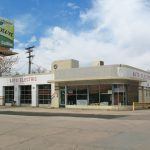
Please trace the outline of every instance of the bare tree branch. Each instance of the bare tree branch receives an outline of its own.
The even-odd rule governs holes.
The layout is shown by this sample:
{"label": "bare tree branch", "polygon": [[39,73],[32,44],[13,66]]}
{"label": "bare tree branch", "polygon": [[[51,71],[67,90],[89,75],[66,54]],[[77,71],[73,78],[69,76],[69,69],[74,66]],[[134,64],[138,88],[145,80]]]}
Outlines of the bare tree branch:
{"label": "bare tree branch", "polygon": [[0,75],[1,77],[3,73],[7,73],[5,74],[10,73],[11,73],[11,72],[13,65],[17,63],[18,59],[18,57],[4,57],[0,56]]}
{"label": "bare tree branch", "polygon": [[32,69],[32,73],[46,73],[48,71],[46,69],[39,66],[36,68]]}

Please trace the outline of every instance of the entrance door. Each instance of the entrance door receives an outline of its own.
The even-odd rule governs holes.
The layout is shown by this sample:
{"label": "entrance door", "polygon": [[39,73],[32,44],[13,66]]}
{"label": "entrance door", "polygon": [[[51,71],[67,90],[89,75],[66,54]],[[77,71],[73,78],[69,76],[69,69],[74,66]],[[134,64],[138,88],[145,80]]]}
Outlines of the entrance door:
{"label": "entrance door", "polygon": [[60,89],[60,107],[65,107],[65,88],[61,88],[63,89]]}

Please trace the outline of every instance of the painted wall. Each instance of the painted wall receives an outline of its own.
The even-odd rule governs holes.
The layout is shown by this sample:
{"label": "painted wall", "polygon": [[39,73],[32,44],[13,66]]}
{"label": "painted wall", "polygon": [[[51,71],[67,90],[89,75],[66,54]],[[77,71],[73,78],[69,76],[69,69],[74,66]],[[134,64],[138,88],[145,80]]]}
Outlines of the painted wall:
{"label": "painted wall", "polygon": [[141,86],[150,87],[150,73],[149,73],[145,71],[143,71],[139,69],[131,67],[124,65],[120,67],[118,67],[117,72],[119,73],[117,73],[119,77],[126,78],[134,79],[135,80],[139,80],[140,82],[140,84]]}
{"label": "painted wall", "polygon": [[[14,86],[14,100],[19,107],[20,103],[20,86],[23,85],[31,85],[32,87],[32,102],[31,106],[37,106],[38,104],[38,97],[37,93],[38,89],[38,85],[43,84],[48,84],[49,79],[50,80],[53,80],[54,76],[53,74],[41,74],[37,75],[34,74],[30,75],[17,76],[9,77],[1,77],[0,80],[0,105],[4,104],[3,103],[3,99],[1,97],[5,96],[4,95],[3,86]],[[55,91],[54,86],[55,88],[54,83],[51,83],[51,88],[52,94],[51,92],[52,96]],[[52,106],[54,103],[55,102],[52,102]]]}
{"label": "painted wall", "polygon": [[[144,71],[139,69],[124,65],[105,65],[103,66],[95,67],[77,68],[57,70],[55,72],[47,74],[35,74],[18,76],[8,77],[1,77],[0,80],[0,104],[2,104],[2,97],[4,96],[3,91],[3,86],[14,86],[14,98],[18,106],[19,104],[20,106],[20,85],[32,85],[32,106],[36,106],[38,105],[37,92],[37,85],[40,84],[47,84],[49,80],[52,81],[57,80],[60,81],[74,81],[81,80],[85,81],[87,80],[91,81],[94,79],[99,79],[97,80],[106,79],[123,79],[127,78],[127,79],[140,81],[140,86],[149,87],[150,87],[150,73]],[[56,95],[52,101],[52,106],[57,107],[59,106],[59,90],[57,90],[57,85],[52,82],[51,84],[52,90],[51,88],[52,94],[52,95]],[[145,95],[150,95],[149,90]],[[146,102],[147,101],[149,101],[149,96],[147,96]],[[141,94],[139,94],[139,97],[141,97]]]}

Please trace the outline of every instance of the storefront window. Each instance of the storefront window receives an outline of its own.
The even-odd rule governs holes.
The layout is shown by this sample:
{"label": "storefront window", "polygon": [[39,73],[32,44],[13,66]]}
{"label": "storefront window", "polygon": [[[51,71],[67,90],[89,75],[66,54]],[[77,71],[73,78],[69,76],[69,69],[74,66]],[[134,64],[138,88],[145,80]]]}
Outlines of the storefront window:
{"label": "storefront window", "polygon": [[70,105],[77,105],[75,104],[79,105],[83,105],[86,104],[87,106],[88,100],[88,93],[87,86],[68,86],[67,89],[67,104]]}
{"label": "storefront window", "polygon": [[89,104],[99,104],[100,100],[99,102],[100,99],[99,96],[99,85],[90,85],[89,88]]}
{"label": "storefront window", "polygon": [[65,93],[66,95],[65,89],[65,85],[64,87],[60,87],[60,107],[65,107],[65,96],[66,98]]}
{"label": "storefront window", "polygon": [[14,100],[14,86],[6,86],[5,88],[4,86],[5,99],[5,103],[12,103]]}
{"label": "storefront window", "polygon": [[77,89],[77,105],[88,105],[88,86],[78,86]]}
{"label": "storefront window", "polygon": [[26,85],[24,86],[20,86],[20,98],[21,104],[31,104],[31,86],[30,85]]}
{"label": "storefront window", "polygon": [[135,102],[138,102],[139,97],[138,99],[138,93],[139,87],[138,83],[130,83],[132,84],[128,84],[127,88],[127,92],[128,98],[127,96],[128,100],[127,103],[128,105],[132,105],[134,101]]}
{"label": "storefront window", "polygon": [[76,87],[67,87],[67,104],[70,105],[75,105],[76,103],[77,92],[76,91]]}
{"label": "storefront window", "polygon": [[87,100],[87,86],[78,86],[77,89],[77,100]]}
{"label": "storefront window", "polygon": [[[124,105],[128,105],[132,104],[133,101],[138,101],[138,83],[122,84],[124,83],[114,84],[107,84],[103,83],[105,84],[91,85],[70,86],[66,86],[66,91],[67,105],[93,105],[91,104],[98,105],[120,105],[118,104]],[[63,99],[65,102],[65,90],[64,88],[63,92],[64,94]],[[147,91],[147,98],[150,93],[150,92]]]}
{"label": "storefront window", "polygon": [[100,104],[103,105],[111,105],[112,103],[112,85],[110,84],[100,84]]}
{"label": "storefront window", "polygon": [[47,84],[43,85],[38,85],[38,98],[39,104],[50,104],[51,102],[51,85],[50,84]]}

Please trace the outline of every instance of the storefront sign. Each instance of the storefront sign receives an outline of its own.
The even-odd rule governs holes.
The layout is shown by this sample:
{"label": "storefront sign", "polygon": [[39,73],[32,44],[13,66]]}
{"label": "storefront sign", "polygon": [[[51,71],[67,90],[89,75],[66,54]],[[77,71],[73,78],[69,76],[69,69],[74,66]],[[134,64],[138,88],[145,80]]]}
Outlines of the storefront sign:
{"label": "storefront sign", "polygon": [[118,75],[121,77],[126,77],[139,79],[150,80],[150,73],[147,73],[143,71],[143,72],[137,69],[133,69],[124,67],[119,67],[118,70]]}
{"label": "storefront sign", "polygon": [[12,78],[10,79],[10,83],[20,83],[33,82],[37,81],[37,78],[35,77],[21,77],[19,78]]}
{"label": "storefront sign", "polygon": [[143,72],[133,71],[132,76],[133,74],[133,77],[144,79],[150,80],[150,75],[149,74],[141,73]]}

